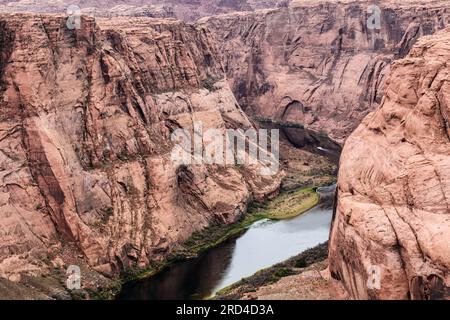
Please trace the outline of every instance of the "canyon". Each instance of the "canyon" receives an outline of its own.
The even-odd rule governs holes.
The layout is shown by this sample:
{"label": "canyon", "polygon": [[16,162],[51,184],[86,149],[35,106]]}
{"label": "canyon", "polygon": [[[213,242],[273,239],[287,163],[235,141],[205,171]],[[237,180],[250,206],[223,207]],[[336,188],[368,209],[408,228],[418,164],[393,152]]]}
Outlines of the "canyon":
{"label": "canyon", "polygon": [[[377,26],[366,1],[249,0],[243,1],[107,1],[96,0],[70,1],[82,8],[81,29],[67,29],[67,1],[0,1],[0,121],[0,297],[51,299],[73,298],[61,284],[67,265],[81,266],[84,292],[97,292],[129,272],[151,268],[163,262],[186,242],[210,227],[232,226],[248,213],[251,206],[304,187],[330,184],[337,169],[325,152],[339,152],[343,147],[327,258],[323,244],[305,266],[302,257],[294,262],[293,272],[276,281],[243,290],[237,286],[229,297],[244,299],[448,299],[450,295],[450,201],[450,111],[448,101],[450,34],[450,7],[445,1],[427,0],[373,2],[381,9]],[[202,122],[206,129],[252,129],[264,126],[281,130],[281,171],[271,176],[261,174],[264,162],[251,165],[176,165],[171,159],[171,134],[179,128],[193,132],[195,122]]]}
{"label": "canyon", "polygon": [[431,34],[445,27],[449,19],[449,8],[445,1],[390,1],[376,2],[380,9],[380,28],[370,28],[367,23],[372,15],[368,11],[369,4],[364,1],[301,1],[291,1],[289,7],[252,12],[243,12],[204,18],[198,21],[210,29],[217,40],[231,87],[244,111],[251,116],[285,122],[299,123],[310,129],[327,134],[341,144],[353,132],[365,116],[379,105],[383,97],[386,78],[390,71],[391,62],[406,55],[419,37]]}
{"label": "canyon", "polygon": [[[244,110],[253,117],[284,123],[295,123],[317,132],[326,134],[345,146],[339,172],[337,207],[330,245],[330,275],[326,276],[315,271],[296,276],[249,297],[294,297],[283,293],[289,280],[296,293],[308,291],[300,283],[311,281],[326,283],[317,290],[325,297],[363,299],[441,299],[449,297],[448,258],[450,254],[448,221],[450,212],[448,200],[450,148],[448,131],[449,121],[445,94],[448,72],[445,67],[448,31],[422,42],[407,56],[418,39],[444,29],[448,22],[448,5],[440,1],[387,2],[379,3],[381,9],[380,30],[369,30],[366,23],[370,17],[365,2],[348,1],[338,3],[327,1],[311,2],[293,1],[289,7],[263,11],[238,13],[204,18],[198,21],[209,28],[218,39],[230,85]],[[367,289],[370,280],[379,281],[378,287]],[[326,273],[326,265],[318,268]],[[363,125],[350,136],[362,121]]]}
{"label": "canyon", "polygon": [[253,11],[258,9],[269,8],[280,6],[286,6],[289,1],[285,0],[163,0],[69,0],[19,0],[15,1],[7,0],[2,0],[0,3],[0,12],[19,13],[17,12],[40,13],[65,13],[69,6],[78,6],[82,14],[111,17],[120,16],[143,16],[157,18],[175,18],[187,21],[194,21],[198,18],[208,16],[239,11]]}
{"label": "canyon", "polygon": [[147,266],[165,256],[174,244],[184,241],[194,232],[214,223],[232,223],[242,215],[250,202],[278,194],[282,174],[266,176],[260,174],[261,163],[250,166],[184,165],[177,166],[171,159],[171,132],[181,128],[191,130],[195,121],[202,121],[206,129],[252,128],[252,124],[240,108],[225,80],[218,54],[207,30],[180,22],[142,19],[105,21],[84,17],[81,30],[68,30],[65,17],[14,14],[0,17],[1,31],[1,102],[3,111],[0,120],[1,136],[0,251],[0,277],[19,282],[23,275],[34,276],[49,273],[55,268],[72,264],[80,265],[89,282],[89,273],[110,276],[130,268]]}

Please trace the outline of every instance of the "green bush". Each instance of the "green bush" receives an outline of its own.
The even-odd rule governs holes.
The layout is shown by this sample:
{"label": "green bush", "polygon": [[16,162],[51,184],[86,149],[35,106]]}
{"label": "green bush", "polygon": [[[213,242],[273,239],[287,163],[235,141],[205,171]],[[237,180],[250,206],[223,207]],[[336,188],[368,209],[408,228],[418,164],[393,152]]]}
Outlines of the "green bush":
{"label": "green bush", "polygon": [[285,268],[280,268],[282,269],[278,269],[273,273],[273,277],[276,279],[277,279],[285,277],[295,274],[291,269]]}
{"label": "green bush", "polygon": [[216,90],[215,86],[216,80],[211,77],[209,77],[202,81],[202,86],[209,91],[212,92]]}
{"label": "green bush", "polygon": [[294,266],[297,268],[304,268],[308,266],[308,264],[305,257],[300,257],[300,258],[296,260]]}

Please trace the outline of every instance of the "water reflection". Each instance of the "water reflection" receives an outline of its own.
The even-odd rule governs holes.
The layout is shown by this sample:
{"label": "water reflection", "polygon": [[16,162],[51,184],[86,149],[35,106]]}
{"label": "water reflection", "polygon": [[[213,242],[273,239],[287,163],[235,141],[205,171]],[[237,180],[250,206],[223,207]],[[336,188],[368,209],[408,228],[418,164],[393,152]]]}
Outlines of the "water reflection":
{"label": "water reflection", "polygon": [[117,298],[121,300],[167,300],[202,299],[211,295],[213,290],[222,279],[224,272],[230,264],[236,243],[235,238],[204,253],[197,258],[174,264],[153,277],[136,282],[126,284]]}
{"label": "water reflection", "polygon": [[332,214],[332,208],[319,206],[294,219],[275,222],[266,220],[255,223],[249,230],[239,237],[214,248],[195,259],[178,263],[174,265],[155,276],[135,283],[127,284],[117,299],[152,300],[201,299],[210,296],[218,290],[227,286],[262,269],[282,261],[328,240]]}
{"label": "water reflection", "polygon": [[244,235],[237,239],[231,263],[223,278],[213,291],[216,291],[234,283],[245,277],[251,276],[257,271],[281,262],[306,250],[326,241],[328,239],[332,213],[329,209],[316,208],[303,215],[291,220],[285,220],[277,222],[269,222],[256,224]]}

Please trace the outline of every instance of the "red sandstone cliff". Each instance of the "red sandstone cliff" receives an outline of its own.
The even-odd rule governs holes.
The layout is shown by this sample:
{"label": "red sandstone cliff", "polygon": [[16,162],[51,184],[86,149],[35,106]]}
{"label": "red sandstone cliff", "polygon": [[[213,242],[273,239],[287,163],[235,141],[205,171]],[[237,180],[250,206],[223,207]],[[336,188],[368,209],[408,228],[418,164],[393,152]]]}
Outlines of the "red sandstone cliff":
{"label": "red sandstone cliff", "polygon": [[250,12],[236,13],[201,19],[202,23],[210,28],[219,43],[229,81],[236,96],[247,114],[282,121],[301,123],[309,128],[329,134],[342,143],[369,112],[378,106],[384,93],[384,84],[392,61],[407,54],[414,43],[420,36],[432,34],[448,24],[450,8],[447,2],[434,0],[414,1],[381,1],[375,3],[381,8],[380,29],[368,29],[367,21],[371,15],[368,11],[369,3],[365,1],[305,1],[291,1],[290,7]]}
{"label": "red sandstone cliff", "polygon": [[23,275],[38,275],[47,272],[51,266],[82,262],[104,273],[117,272],[132,266],[144,266],[167,255],[172,246],[212,223],[231,223],[245,212],[248,202],[277,192],[281,178],[260,176],[259,167],[202,165],[176,167],[170,158],[170,133],[177,128],[191,129],[194,121],[203,121],[205,128],[252,128],[250,123],[238,105],[225,79],[218,53],[208,31],[200,27],[175,21],[136,19],[96,20],[83,17],[81,30],[69,30],[62,16],[0,15],[0,103],[2,111],[0,118],[0,277],[17,280]]}
{"label": "red sandstone cliff", "polygon": [[330,244],[330,267],[333,277],[339,281],[354,299],[450,299],[450,68],[448,64],[450,57],[450,28],[435,35],[422,38],[406,58],[395,62],[387,82],[386,94],[377,110],[368,116],[347,141],[342,155],[338,186],[338,204]]}
{"label": "red sandstone cliff", "polygon": [[10,12],[15,13],[19,12],[48,13],[48,12],[59,13],[66,12],[69,5],[78,5],[83,12],[88,12],[97,16],[108,16],[113,17],[119,15],[143,16],[165,18],[175,18],[183,20],[193,21],[200,17],[208,16],[238,11],[251,11],[263,8],[271,8],[287,4],[288,0],[163,0],[63,0],[59,1],[45,0],[29,0],[25,1],[5,0],[0,0],[0,12]]}

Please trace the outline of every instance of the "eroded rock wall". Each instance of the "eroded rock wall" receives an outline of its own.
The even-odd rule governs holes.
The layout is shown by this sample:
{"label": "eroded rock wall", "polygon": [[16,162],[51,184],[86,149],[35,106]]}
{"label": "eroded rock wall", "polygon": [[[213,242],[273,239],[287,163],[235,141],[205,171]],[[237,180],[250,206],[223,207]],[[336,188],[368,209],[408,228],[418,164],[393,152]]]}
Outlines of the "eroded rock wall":
{"label": "eroded rock wall", "polygon": [[368,116],[347,141],[342,155],[338,186],[338,204],[330,242],[330,269],[333,277],[341,283],[354,299],[450,299],[450,69],[448,63],[450,56],[450,28],[433,35],[420,39],[407,57],[393,63],[391,74],[386,83],[386,93],[379,108]]}
{"label": "eroded rock wall", "polygon": [[97,16],[107,16],[112,17],[120,15],[131,16],[143,16],[161,18],[176,18],[182,20],[193,21],[201,17],[214,15],[238,11],[252,11],[263,8],[270,8],[287,5],[290,0],[163,0],[62,0],[58,1],[50,0],[28,0],[24,1],[10,0],[0,0],[0,12],[18,13],[18,12],[41,13],[64,13],[70,5],[77,5],[83,13],[95,14]]}
{"label": "eroded rock wall", "polygon": [[65,18],[56,15],[0,15],[0,103],[2,111],[0,118],[0,277],[18,281],[21,274],[37,275],[47,272],[49,267],[82,261],[99,271],[110,274],[132,267],[145,266],[164,257],[173,245],[187,239],[193,232],[214,223],[231,223],[241,216],[250,201],[277,193],[281,176],[261,176],[259,166],[175,165],[169,156],[173,146],[169,135],[177,128],[191,129],[195,121],[203,122],[204,129],[253,128],[239,106],[225,79],[219,55],[208,31],[201,27],[174,21],[135,19],[94,20],[84,17],[80,29],[68,30]]}
{"label": "eroded rock wall", "polygon": [[[391,62],[406,55],[419,36],[432,34],[448,25],[450,8],[447,2],[434,0],[416,1],[338,1],[299,1],[291,1],[290,7],[224,15],[199,20],[206,26],[210,28],[220,45],[220,50],[224,57],[225,68],[234,93],[244,110],[250,115],[279,121],[300,123],[311,129],[328,134],[339,142],[343,142],[367,114],[380,104],[384,91],[385,80],[390,71]],[[380,8],[380,28],[371,29],[367,22],[375,11],[368,13],[369,5],[375,4]]]}

